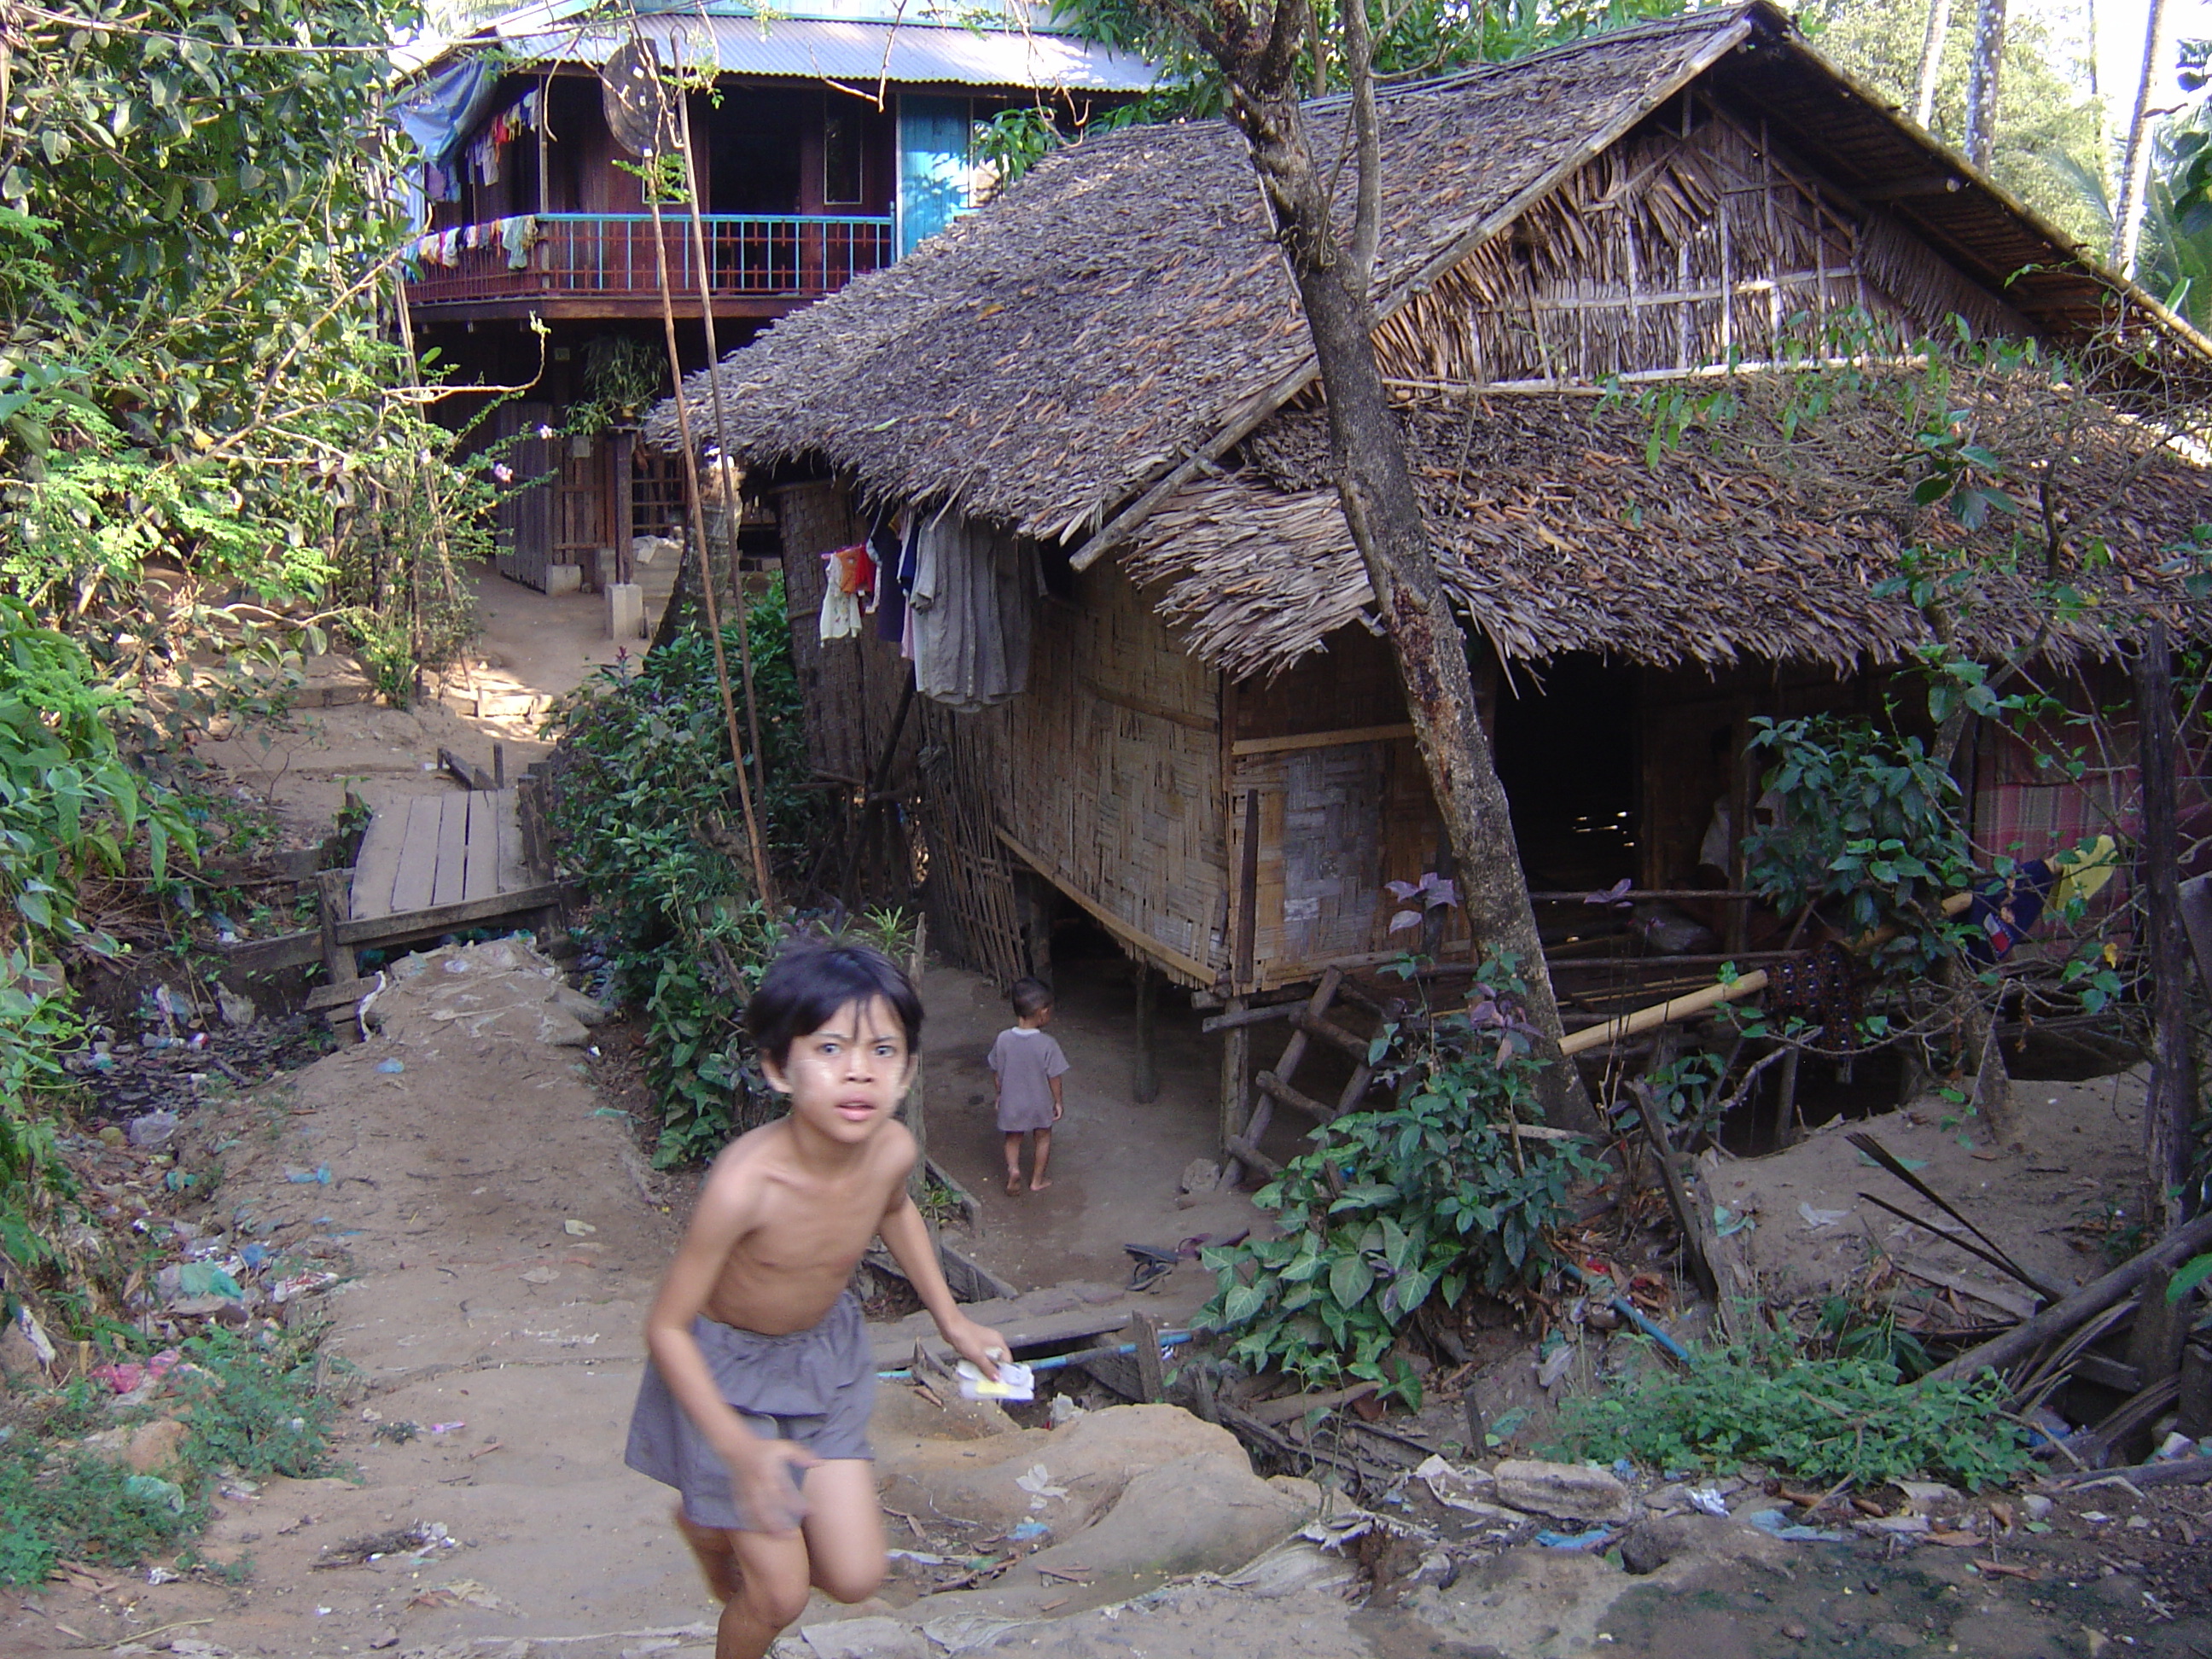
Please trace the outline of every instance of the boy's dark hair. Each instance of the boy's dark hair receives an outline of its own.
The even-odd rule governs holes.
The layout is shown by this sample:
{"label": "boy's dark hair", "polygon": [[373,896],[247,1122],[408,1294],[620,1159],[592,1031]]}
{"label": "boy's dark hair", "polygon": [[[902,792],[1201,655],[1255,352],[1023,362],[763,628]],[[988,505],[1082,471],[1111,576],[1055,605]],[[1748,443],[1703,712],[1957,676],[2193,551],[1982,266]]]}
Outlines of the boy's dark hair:
{"label": "boy's dark hair", "polygon": [[1026,976],[1016,981],[1011,988],[1010,1000],[1017,1018],[1027,1018],[1052,1006],[1054,1000],[1051,988],[1037,978]]}
{"label": "boy's dark hair", "polygon": [[907,975],[880,951],[865,945],[812,942],[789,945],[775,960],[746,1006],[745,1025],[761,1052],[780,1066],[786,1063],[792,1041],[819,1030],[845,1006],[856,1003],[865,1006],[880,997],[894,1009],[902,1026],[909,1054],[918,1053],[923,1012],[921,1000]]}

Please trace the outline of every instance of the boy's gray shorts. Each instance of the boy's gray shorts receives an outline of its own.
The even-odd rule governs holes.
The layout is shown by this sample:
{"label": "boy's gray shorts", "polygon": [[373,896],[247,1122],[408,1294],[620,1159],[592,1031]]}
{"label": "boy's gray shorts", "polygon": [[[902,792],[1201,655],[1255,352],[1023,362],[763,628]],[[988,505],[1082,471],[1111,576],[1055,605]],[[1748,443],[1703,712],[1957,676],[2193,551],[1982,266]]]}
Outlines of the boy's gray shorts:
{"label": "boy's gray shorts", "polygon": [[[768,1335],[696,1318],[692,1331],[723,1400],[742,1415],[748,1428],[764,1437],[789,1439],[822,1460],[872,1458],[867,1431],[875,1386],[873,1362],[860,1304],[849,1289],[814,1328],[786,1335]],[[626,1465],[679,1491],[686,1516],[699,1526],[724,1529],[764,1530],[735,1500],[728,1467],[674,1399],[655,1364],[648,1357],[631,1420],[625,1456]]]}

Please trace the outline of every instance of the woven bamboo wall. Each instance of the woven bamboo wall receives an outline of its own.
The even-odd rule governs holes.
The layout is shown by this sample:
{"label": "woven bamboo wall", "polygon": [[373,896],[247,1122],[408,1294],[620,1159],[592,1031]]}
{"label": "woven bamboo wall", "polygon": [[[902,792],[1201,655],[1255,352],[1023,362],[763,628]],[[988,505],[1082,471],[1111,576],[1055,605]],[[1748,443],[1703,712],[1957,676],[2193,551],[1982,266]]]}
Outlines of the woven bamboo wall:
{"label": "woven bamboo wall", "polygon": [[1099,568],[1079,575],[1073,602],[1046,601],[1034,632],[1029,693],[1007,707],[1000,817],[1007,832],[1038,859],[1043,875],[1127,930],[1124,935],[1174,979],[1209,987],[1226,968],[1227,858],[1221,788],[1218,677],[1178,646],[1145,596],[1115,568]]}
{"label": "woven bamboo wall", "polygon": [[1915,331],[1937,327],[1954,311],[1984,333],[2029,334],[2024,320],[1968,283],[1879,211],[1850,210],[1767,139],[1755,117],[1741,118],[1692,92],[1591,162],[1503,235],[1492,240],[1382,325],[1376,339],[1386,377],[1443,385],[1595,384],[1609,375],[1663,373],[1771,358],[1778,338],[1806,337],[1802,320],[1856,308]]}
{"label": "woven bamboo wall", "polygon": [[[1330,959],[1389,947],[1389,919],[1397,908],[1383,889],[1389,880],[1413,880],[1438,866],[1443,830],[1386,644],[1354,627],[1330,635],[1323,653],[1302,659],[1273,680],[1241,682],[1231,690],[1231,781],[1230,808],[1232,940],[1237,939],[1248,870],[1252,902],[1250,988],[1267,988],[1313,978]],[[1447,933],[1447,947],[1465,939],[1463,928]],[[1246,825],[1258,828],[1254,848],[1244,846]]]}

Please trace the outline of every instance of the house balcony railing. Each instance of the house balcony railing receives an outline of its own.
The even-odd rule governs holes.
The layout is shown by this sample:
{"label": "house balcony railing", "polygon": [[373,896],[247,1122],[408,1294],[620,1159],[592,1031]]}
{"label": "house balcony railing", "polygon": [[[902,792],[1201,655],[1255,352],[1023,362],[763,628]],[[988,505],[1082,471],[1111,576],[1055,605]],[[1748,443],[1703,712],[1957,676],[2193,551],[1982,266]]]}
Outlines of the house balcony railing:
{"label": "house balcony railing", "polygon": [[[654,224],[651,214],[562,214],[531,215],[417,238],[410,249],[410,300],[417,304],[526,299],[538,296],[649,297],[659,292]],[[858,276],[894,261],[893,221],[888,217],[713,215],[703,216],[710,292],[714,296],[814,299],[836,292]],[[690,216],[679,210],[662,216],[670,288],[678,295],[698,294],[698,264]]]}

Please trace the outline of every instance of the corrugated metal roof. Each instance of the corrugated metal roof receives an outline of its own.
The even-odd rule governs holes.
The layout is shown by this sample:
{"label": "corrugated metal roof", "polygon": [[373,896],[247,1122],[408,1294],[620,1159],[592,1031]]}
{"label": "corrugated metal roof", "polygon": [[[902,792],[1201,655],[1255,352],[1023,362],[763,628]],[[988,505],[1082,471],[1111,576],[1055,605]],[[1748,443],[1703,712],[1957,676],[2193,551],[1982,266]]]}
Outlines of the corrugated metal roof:
{"label": "corrugated metal roof", "polygon": [[[1159,82],[1157,68],[1135,54],[1066,34],[1022,30],[988,30],[898,22],[692,15],[643,16],[637,20],[641,31],[660,42],[665,58],[726,73],[919,84],[941,83],[1128,92],[1148,90]],[[542,10],[494,27],[501,41],[523,58],[600,64],[628,37],[628,26],[612,30],[603,24],[545,29]]]}

